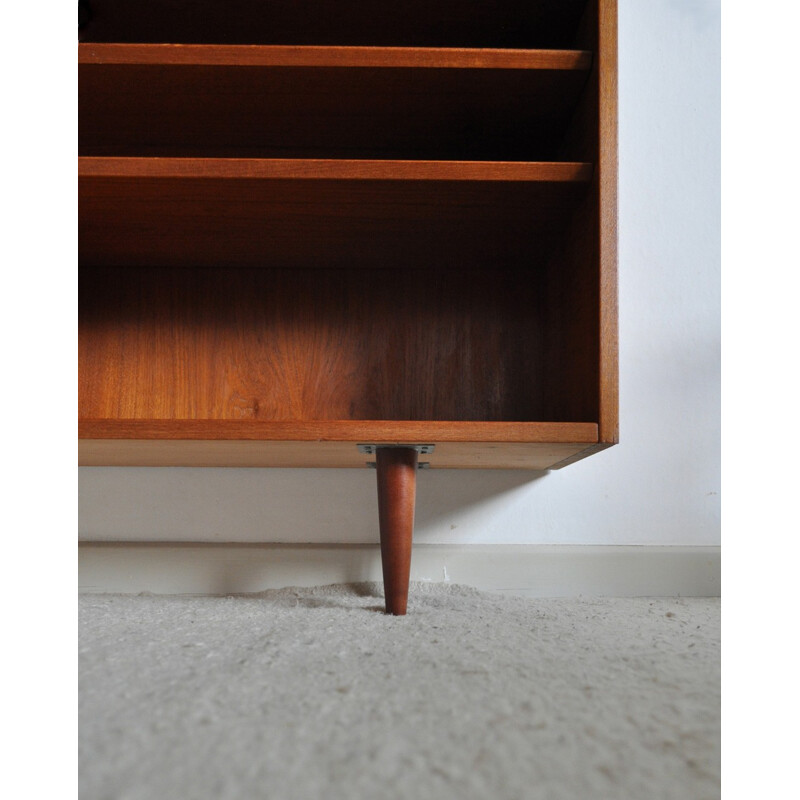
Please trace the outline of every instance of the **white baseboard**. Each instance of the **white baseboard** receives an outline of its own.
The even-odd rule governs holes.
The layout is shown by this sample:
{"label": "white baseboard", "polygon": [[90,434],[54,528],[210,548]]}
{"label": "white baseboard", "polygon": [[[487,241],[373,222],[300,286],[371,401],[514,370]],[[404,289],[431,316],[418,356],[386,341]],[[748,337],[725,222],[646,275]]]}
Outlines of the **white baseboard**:
{"label": "white baseboard", "polygon": [[[537,597],[576,596],[691,596],[714,597],[720,594],[720,547],[646,546],[456,545],[414,544],[410,579],[417,581],[451,582],[470,585],[482,590]],[[378,545],[217,544],[197,543],[109,543],[87,542],[79,546],[79,591],[86,593],[135,593],[213,595],[248,593],[274,588],[382,580]]]}

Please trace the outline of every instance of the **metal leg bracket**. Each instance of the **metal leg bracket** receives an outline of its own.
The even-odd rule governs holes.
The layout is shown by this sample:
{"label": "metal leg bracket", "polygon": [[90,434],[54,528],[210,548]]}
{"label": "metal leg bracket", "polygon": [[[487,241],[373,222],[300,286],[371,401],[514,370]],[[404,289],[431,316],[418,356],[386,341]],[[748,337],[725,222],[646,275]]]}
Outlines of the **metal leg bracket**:
{"label": "metal leg bracket", "polygon": [[[401,448],[414,450],[419,454],[430,454],[434,452],[435,444],[358,444],[357,448],[359,452],[365,455],[375,455],[379,448],[390,448],[394,449]],[[430,462],[418,462],[418,469],[430,469]],[[367,461],[366,466],[373,469],[377,468],[375,461]]]}

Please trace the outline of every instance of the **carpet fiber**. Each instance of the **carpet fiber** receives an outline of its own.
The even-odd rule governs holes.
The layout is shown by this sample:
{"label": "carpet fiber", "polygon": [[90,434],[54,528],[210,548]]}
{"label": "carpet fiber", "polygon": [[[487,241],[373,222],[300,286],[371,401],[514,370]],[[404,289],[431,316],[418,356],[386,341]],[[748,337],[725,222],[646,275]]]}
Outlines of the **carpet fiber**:
{"label": "carpet fiber", "polygon": [[219,598],[89,595],[80,598],[80,795],[83,800],[303,799],[382,800],[468,798],[478,800],[631,798],[697,800],[719,797],[719,601],[706,599],[531,599],[488,594],[456,584],[413,584],[406,618],[384,616],[380,583],[269,591],[256,596]]}

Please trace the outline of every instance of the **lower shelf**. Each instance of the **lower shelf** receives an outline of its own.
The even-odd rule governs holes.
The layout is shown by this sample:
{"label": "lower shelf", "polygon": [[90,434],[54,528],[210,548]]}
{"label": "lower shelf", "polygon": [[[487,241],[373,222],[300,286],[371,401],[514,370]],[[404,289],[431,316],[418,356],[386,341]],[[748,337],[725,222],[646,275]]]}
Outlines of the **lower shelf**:
{"label": "lower shelf", "polygon": [[84,420],[79,423],[79,465],[87,466],[292,467],[326,467],[365,468],[372,458],[358,451],[357,443],[435,443],[435,451],[423,458],[434,468],[522,469],[541,470],[559,468],[608,446],[598,441],[598,427],[595,423],[501,422],[443,422],[365,421],[286,422],[214,420]]}

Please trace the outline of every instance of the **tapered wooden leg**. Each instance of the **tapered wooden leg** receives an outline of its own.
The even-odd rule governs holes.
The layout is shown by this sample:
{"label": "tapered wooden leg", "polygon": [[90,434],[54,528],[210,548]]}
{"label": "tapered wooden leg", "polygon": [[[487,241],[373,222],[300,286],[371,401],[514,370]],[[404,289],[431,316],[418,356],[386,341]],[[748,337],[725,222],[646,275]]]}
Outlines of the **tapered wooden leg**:
{"label": "tapered wooden leg", "polygon": [[396,615],[405,615],[407,607],[415,507],[416,482],[418,462],[418,453],[414,448],[392,447],[378,447],[376,453],[378,497],[382,561],[385,591],[386,613]]}

